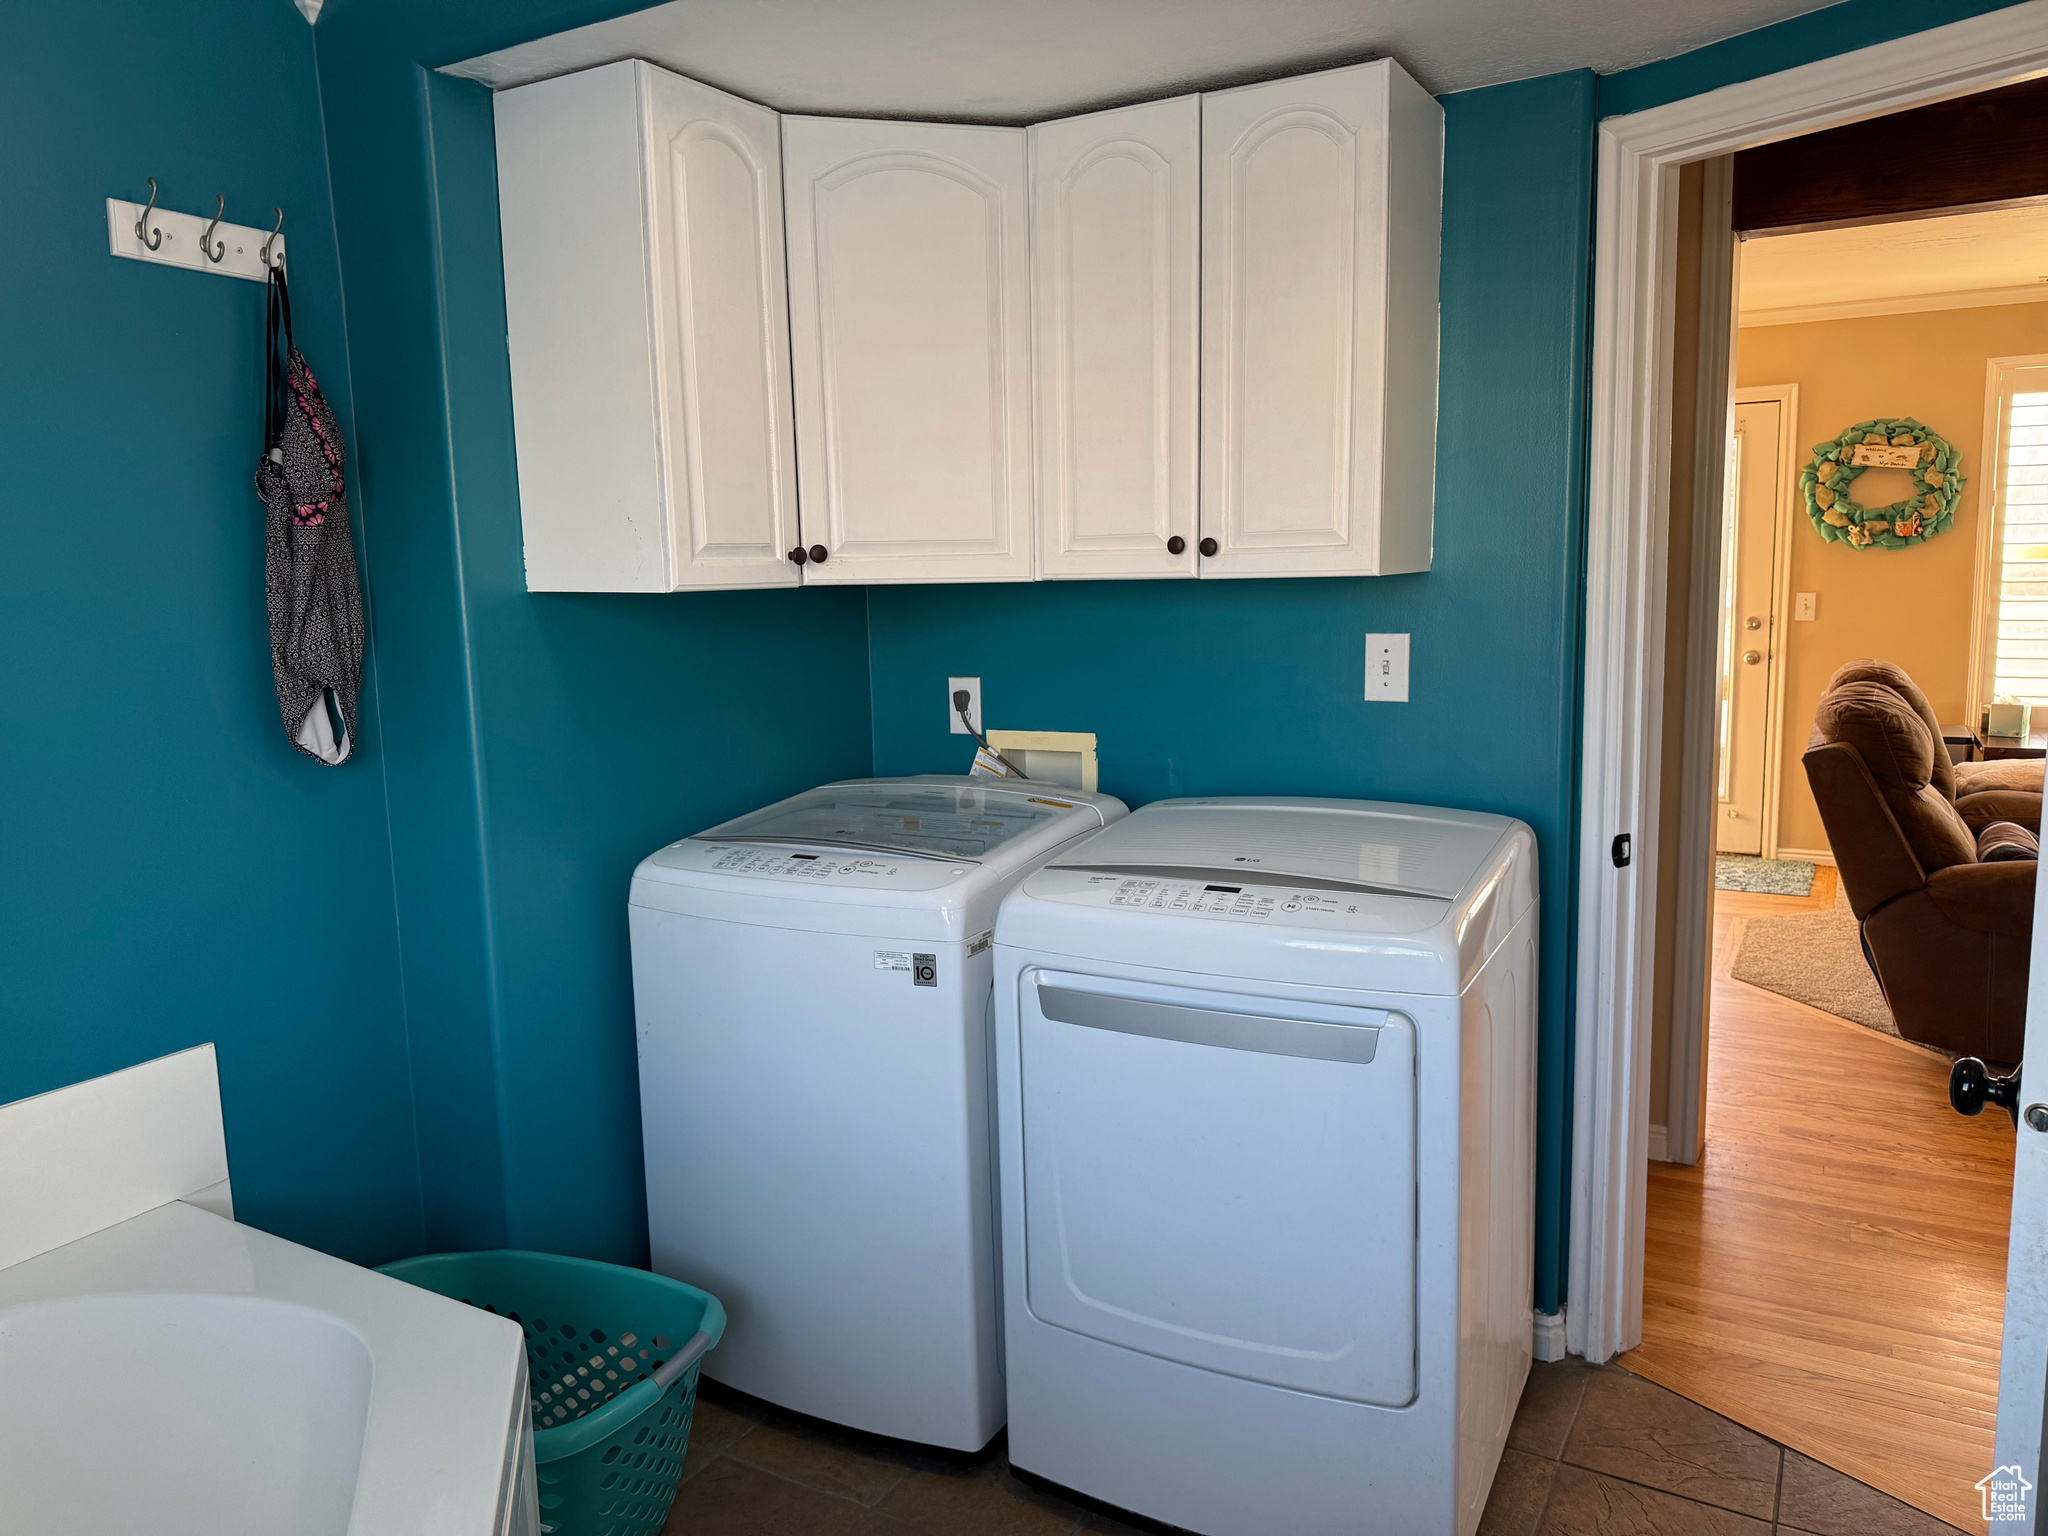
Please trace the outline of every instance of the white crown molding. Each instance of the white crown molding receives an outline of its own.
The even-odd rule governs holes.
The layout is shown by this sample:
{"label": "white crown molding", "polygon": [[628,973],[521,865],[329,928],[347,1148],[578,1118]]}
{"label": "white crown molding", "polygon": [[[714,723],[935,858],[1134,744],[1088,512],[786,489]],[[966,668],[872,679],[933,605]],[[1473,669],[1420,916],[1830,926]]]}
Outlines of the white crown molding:
{"label": "white crown molding", "polygon": [[1738,319],[1742,328],[1821,322],[1833,320],[1967,308],[2048,302],[2048,284],[2039,283],[2004,287],[1744,311]]}
{"label": "white crown molding", "polygon": [[[1669,500],[1669,385],[1678,172],[1682,164],[2048,74],[2048,0],[2026,0],[2004,9],[1600,123],[1590,433],[1573,1109],[1566,1323],[1571,1351],[1600,1362],[1641,1340],[1648,1123],[1649,1019],[1653,982],[1662,739],[1666,568]],[[1611,866],[1608,843],[1619,833],[1633,834],[1636,853],[1625,870]]]}

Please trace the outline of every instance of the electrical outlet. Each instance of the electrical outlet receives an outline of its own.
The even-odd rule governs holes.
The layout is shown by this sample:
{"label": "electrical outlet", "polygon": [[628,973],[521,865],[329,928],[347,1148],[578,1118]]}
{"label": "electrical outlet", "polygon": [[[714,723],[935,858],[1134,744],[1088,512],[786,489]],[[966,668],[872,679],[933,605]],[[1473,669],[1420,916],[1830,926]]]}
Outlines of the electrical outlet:
{"label": "electrical outlet", "polygon": [[1368,702],[1407,702],[1409,698],[1410,635],[1406,634],[1369,634],[1367,638],[1364,697]]}
{"label": "electrical outlet", "polygon": [[1817,594],[1812,592],[1795,593],[1795,621],[1814,621],[1817,617]]}
{"label": "electrical outlet", "polygon": [[[950,730],[954,734],[972,734],[983,730],[981,686],[981,679],[977,677],[948,677],[946,705]],[[968,719],[972,724],[972,730],[964,723],[954,704],[954,695],[963,690],[969,695],[966,711]]]}

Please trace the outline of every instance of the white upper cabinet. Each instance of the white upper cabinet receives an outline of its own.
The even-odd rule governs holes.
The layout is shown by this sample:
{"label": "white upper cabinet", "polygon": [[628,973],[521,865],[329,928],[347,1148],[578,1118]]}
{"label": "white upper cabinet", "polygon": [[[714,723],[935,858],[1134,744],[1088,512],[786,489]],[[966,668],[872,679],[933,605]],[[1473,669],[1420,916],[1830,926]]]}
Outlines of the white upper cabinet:
{"label": "white upper cabinet", "polygon": [[1398,66],[1385,60],[1203,96],[1202,524],[1204,577],[1377,574],[1427,570],[1430,564],[1435,450],[1443,117],[1438,104]]}
{"label": "white upper cabinet", "polygon": [[648,591],[793,585],[800,572],[788,557],[797,533],[778,117],[771,111],[634,60],[503,91],[495,99],[506,299],[527,577],[529,590]]}
{"label": "white upper cabinet", "polygon": [[805,582],[964,581],[1029,580],[1033,574],[1026,139],[1021,129],[790,117],[783,124],[791,317],[804,543],[814,551]]}
{"label": "white upper cabinet", "polygon": [[1197,571],[1199,483],[1199,350],[1202,120],[1200,98],[1193,95],[1042,124],[1032,127],[1032,248],[1036,337],[1039,570],[1046,577],[1193,576]]}

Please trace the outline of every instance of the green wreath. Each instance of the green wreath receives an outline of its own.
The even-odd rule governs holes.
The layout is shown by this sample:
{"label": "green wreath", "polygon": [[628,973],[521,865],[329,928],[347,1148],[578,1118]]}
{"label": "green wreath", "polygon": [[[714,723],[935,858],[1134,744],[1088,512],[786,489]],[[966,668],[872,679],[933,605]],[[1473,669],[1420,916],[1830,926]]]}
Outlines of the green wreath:
{"label": "green wreath", "polygon": [[[1910,417],[1864,421],[1843,431],[1836,440],[1815,445],[1813,462],[1802,470],[1799,482],[1809,517],[1823,540],[1861,548],[1899,549],[1922,543],[1952,526],[1965,479],[1957,470],[1961,455],[1941,437]],[[1906,468],[1916,487],[1914,494],[1883,508],[1863,508],[1847,494],[1854,480],[1870,467]],[[1910,463],[1877,463],[1907,448],[1914,449]]]}

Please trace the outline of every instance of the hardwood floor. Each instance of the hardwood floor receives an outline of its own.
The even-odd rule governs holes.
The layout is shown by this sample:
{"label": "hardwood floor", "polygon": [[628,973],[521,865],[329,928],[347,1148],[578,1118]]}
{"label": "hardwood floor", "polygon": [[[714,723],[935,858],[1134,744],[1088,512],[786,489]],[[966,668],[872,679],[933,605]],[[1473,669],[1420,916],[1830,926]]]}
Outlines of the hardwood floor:
{"label": "hardwood floor", "polygon": [[1965,1530],[1985,1531],[1973,1484],[1991,1468],[2012,1168],[2012,1126],[2002,1113],[1964,1119],[1946,1104],[1946,1059],[1733,979],[1727,973],[1748,918],[1829,906],[1835,872],[1822,867],[1811,899],[1717,893],[1709,1031],[1706,1152],[1698,1167],[1650,1164],[1643,1345],[1620,1358],[1627,1369]]}

